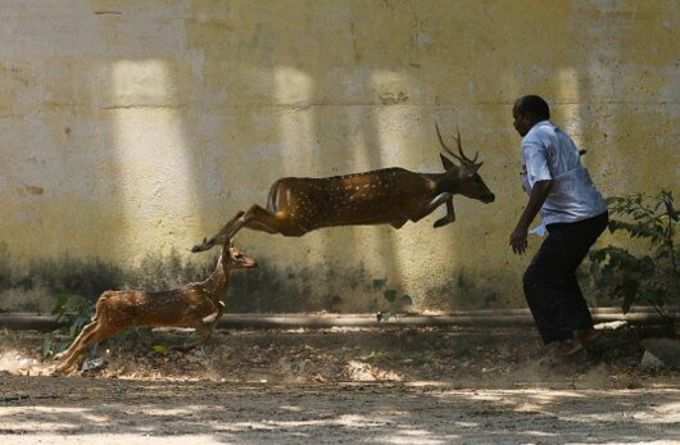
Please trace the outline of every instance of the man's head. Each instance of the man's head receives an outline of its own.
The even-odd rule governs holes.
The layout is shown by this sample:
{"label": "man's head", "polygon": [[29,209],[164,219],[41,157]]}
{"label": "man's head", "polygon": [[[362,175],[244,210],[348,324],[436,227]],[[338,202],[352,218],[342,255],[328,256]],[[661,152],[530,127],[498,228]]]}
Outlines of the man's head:
{"label": "man's head", "polygon": [[550,110],[546,101],[538,95],[528,95],[518,98],[513,107],[514,127],[523,138],[535,124],[541,121],[550,119]]}

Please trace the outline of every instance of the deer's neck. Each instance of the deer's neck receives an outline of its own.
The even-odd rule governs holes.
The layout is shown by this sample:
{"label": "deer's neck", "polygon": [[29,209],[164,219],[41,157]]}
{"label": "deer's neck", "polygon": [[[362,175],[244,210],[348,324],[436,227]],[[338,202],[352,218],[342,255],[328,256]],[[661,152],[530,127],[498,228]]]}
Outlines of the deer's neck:
{"label": "deer's neck", "polygon": [[220,298],[222,297],[222,295],[228,284],[229,276],[227,271],[223,264],[223,259],[221,255],[218,260],[217,265],[214,271],[204,282],[205,287],[213,294]]}
{"label": "deer's neck", "polygon": [[433,178],[436,183],[436,194],[445,193],[449,193],[453,194],[457,193],[459,188],[460,182],[457,176],[450,175],[446,174],[440,174]]}

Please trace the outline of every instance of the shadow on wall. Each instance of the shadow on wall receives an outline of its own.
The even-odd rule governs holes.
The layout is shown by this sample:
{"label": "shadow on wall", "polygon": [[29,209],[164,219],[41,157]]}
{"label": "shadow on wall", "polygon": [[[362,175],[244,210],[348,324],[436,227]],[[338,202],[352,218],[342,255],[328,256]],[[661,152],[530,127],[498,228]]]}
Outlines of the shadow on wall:
{"label": "shadow on wall", "polygon": [[[210,275],[216,265],[217,255],[208,260],[197,260],[183,259],[175,250],[167,255],[149,255],[142,259],[138,267],[121,267],[98,258],[78,258],[65,255],[61,257],[38,259],[22,264],[14,260],[4,243],[0,243],[0,311],[21,311],[49,313],[63,297],[94,303],[103,291],[111,289],[142,289],[153,291],[174,288],[190,282],[201,281]],[[370,279],[364,268],[340,270],[326,266],[306,267],[301,269],[281,268],[266,259],[258,261],[258,268],[248,271],[235,271],[231,277],[231,284],[225,299],[228,311],[247,313],[312,312],[324,311],[341,312],[347,306],[346,301],[355,301],[359,296],[366,304],[352,305],[354,311],[393,310],[397,307],[394,296],[400,292],[389,287],[385,279]],[[325,294],[316,295],[312,292],[313,284],[320,279],[327,283]]]}
{"label": "shadow on wall", "polygon": [[[384,277],[372,276],[364,266],[338,268],[325,264],[297,268],[289,267],[283,268],[266,259],[258,259],[258,268],[247,271],[236,271],[232,274],[230,287],[225,298],[228,311],[234,313],[292,313],[325,311],[334,313],[361,312],[401,312],[429,310],[448,312],[456,310],[515,307],[515,302],[500,290],[487,283],[482,284],[463,269],[443,285],[427,289],[423,295],[408,295],[399,285]],[[59,299],[65,296],[94,302],[103,291],[111,289],[143,289],[153,291],[174,288],[190,282],[200,281],[208,277],[215,267],[217,256],[200,260],[183,259],[175,250],[166,255],[158,254],[145,256],[137,267],[124,267],[96,258],[79,258],[66,255],[56,258],[35,259],[23,264],[15,260],[8,251],[6,244],[0,242],[0,311],[22,311],[50,313]],[[578,271],[584,293],[591,304],[604,305],[612,304],[611,298],[599,294],[593,283],[588,261]],[[513,277],[498,276],[490,282],[509,282]],[[325,283],[323,294],[316,291],[319,279]]]}
{"label": "shadow on wall", "polygon": [[[426,291],[422,302],[422,306],[429,309],[448,312],[458,310],[467,310],[478,309],[511,307],[514,303],[508,300],[509,296],[500,289],[486,284],[481,284],[470,274],[464,268],[460,268],[455,275],[440,286],[433,287]],[[508,283],[518,278],[508,274],[502,277],[497,277],[494,281],[500,283]]]}
{"label": "shadow on wall", "polygon": [[94,302],[104,290],[115,289],[140,288],[148,290],[160,290],[176,287],[181,284],[206,278],[214,268],[216,257],[209,261],[200,262],[185,261],[174,251],[167,255],[150,255],[142,259],[138,267],[122,267],[97,257],[85,258],[74,257],[67,254],[60,257],[33,259],[23,263],[11,256],[5,243],[0,243],[0,310],[50,312],[54,307],[58,299],[63,296],[79,298]]}
{"label": "shadow on wall", "polygon": [[[363,264],[353,267],[340,268],[325,264],[312,265],[299,268],[280,268],[269,262],[258,262],[259,267],[247,273],[234,275],[227,306],[231,312],[261,312],[279,313],[318,312],[323,311],[336,313],[359,312],[375,312],[379,311],[400,312],[410,310],[414,302],[397,284],[391,285],[386,278],[372,277]],[[324,283],[324,292],[317,292],[319,279]]]}

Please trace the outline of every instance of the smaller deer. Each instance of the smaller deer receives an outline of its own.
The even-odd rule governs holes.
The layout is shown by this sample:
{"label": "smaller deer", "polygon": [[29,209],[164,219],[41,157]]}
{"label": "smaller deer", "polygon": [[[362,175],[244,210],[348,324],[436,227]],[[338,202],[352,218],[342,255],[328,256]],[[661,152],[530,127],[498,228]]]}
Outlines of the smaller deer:
{"label": "smaller deer", "polygon": [[96,302],[96,310],[91,322],[85,326],[67,350],[54,357],[62,362],[55,368],[55,373],[65,373],[76,365],[80,356],[89,347],[115,335],[130,327],[184,327],[195,328],[201,339],[189,348],[203,344],[208,341],[217,322],[223,314],[224,304],[222,300],[228,288],[230,272],[235,269],[248,269],[256,267],[256,262],[233,246],[231,240],[226,239],[214,272],[204,281],[191,283],[176,289],[154,292],[136,290],[104,291]]}

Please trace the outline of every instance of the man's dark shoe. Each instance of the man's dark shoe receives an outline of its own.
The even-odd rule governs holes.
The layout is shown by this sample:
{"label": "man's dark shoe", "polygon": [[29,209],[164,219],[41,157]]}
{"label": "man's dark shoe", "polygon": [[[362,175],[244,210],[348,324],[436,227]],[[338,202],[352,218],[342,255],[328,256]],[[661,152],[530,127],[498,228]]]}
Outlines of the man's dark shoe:
{"label": "man's dark shoe", "polygon": [[539,365],[546,366],[555,366],[569,361],[581,351],[583,350],[583,346],[579,342],[572,340],[565,340],[563,341],[550,343],[544,347],[542,356],[538,361]]}
{"label": "man's dark shoe", "polygon": [[603,337],[602,332],[594,329],[589,329],[587,330],[577,331],[575,334],[575,338],[578,343],[582,346],[582,349],[585,349],[589,352],[595,352],[600,350],[601,345]]}

